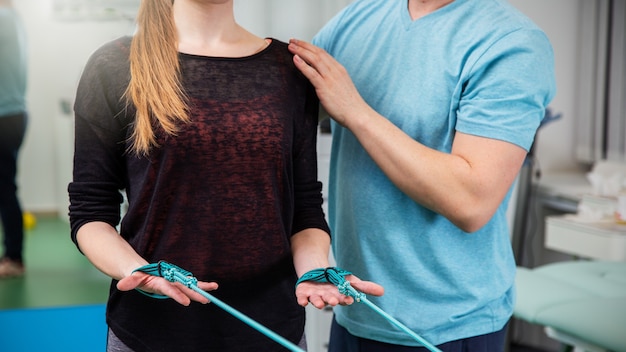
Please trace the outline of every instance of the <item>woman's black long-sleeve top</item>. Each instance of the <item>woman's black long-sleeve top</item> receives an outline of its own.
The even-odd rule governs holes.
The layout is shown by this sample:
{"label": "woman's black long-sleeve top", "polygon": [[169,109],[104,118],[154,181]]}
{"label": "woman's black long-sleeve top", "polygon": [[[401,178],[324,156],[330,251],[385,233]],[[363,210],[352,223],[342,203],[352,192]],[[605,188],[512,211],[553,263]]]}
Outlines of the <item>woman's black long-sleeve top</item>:
{"label": "woman's black long-sleeve top", "polygon": [[[129,151],[129,139],[135,108],[126,105],[123,95],[129,81],[129,36],[105,44],[92,55],[81,77],[75,103],[75,148],[73,181],[69,184],[71,233],[74,242],[79,228],[87,222],[103,221],[117,227],[120,220],[121,191],[126,191],[129,206],[121,221],[120,234],[149,263],[164,260],[190,271],[201,281],[217,281],[221,287],[211,294],[295,343],[302,337],[304,322],[304,309],[296,304],[294,290],[296,278],[290,247],[290,236],[306,228],[319,228],[329,233],[322,209],[321,185],[317,178],[316,137],[318,101],[311,86],[295,67],[285,43],[275,40],[263,51],[244,58],[219,58],[180,54],[182,83],[189,100],[191,122],[180,124],[175,136],[156,129],[158,145],[145,157]],[[121,340],[136,351],[278,351],[281,346],[211,304],[185,307],[173,301],[150,298],[136,291],[119,292],[112,281],[107,308],[107,324]]]}

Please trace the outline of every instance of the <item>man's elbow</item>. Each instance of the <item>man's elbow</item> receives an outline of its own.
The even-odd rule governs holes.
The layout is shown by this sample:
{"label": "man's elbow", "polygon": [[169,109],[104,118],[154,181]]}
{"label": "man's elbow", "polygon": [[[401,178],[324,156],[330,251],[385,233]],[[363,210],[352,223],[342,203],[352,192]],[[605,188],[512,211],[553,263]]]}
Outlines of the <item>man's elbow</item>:
{"label": "man's elbow", "polygon": [[455,225],[465,232],[469,233],[473,233],[478,231],[486,225],[491,219],[494,213],[493,211],[489,211],[481,208],[482,207],[468,207],[468,209],[461,214],[457,214],[455,218],[451,220]]}

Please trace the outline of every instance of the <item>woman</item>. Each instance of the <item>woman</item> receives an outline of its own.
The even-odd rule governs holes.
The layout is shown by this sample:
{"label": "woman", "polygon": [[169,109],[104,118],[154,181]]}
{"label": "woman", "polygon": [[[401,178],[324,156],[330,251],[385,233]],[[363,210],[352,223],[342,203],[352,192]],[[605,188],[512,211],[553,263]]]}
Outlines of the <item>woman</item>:
{"label": "woman", "polygon": [[[137,33],[131,38],[121,38],[103,46],[92,55],[80,80],[75,105],[76,134],[74,178],[69,187],[72,240],[96,267],[113,278],[107,307],[108,351],[277,351],[281,346],[214,306],[199,294],[164,279],[133,270],[163,260],[192,272],[199,281],[198,285],[245,314],[294,343],[304,346],[304,310],[299,304],[350,304],[353,299],[341,295],[329,284],[304,283],[298,286],[297,301],[293,290],[297,277],[312,269],[328,266],[329,232],[321,206],[321,184],[317,181],[315,149],[318,101],[312,88],[294,67],[285,43],[252,35],[235,22],[232,1],[185,0],[167,1],[145,0],[139,8]],[[122,189],[128,194],[128,209],[117,232]],[[170,296],[174,300],[158,300],[135,290]]]}

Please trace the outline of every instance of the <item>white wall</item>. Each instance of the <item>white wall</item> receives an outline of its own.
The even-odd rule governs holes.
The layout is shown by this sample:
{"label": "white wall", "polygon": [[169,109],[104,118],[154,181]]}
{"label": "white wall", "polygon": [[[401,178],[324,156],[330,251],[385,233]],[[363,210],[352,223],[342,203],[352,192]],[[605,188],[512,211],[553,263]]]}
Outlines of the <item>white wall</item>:
{"label": "white wall", "polygon": [[[19,179],[20,195],[24,208],[31,211],[66,211],[66,186],[71,176],[71,115],[64,115],[59,108],[59,99],[71,100],[82,68],[90,53],[103,43],[121,35],[132,33],[134,26],[131,21],[73,22],[56,22],[51,14],[52,0],[20,0],[15,2],[17,9],[23,16],[30,39],[30,74],[28,92],[30,123],[20,159]],[[541,128],[537,142],[537,157],[541,168],[545,172],[577,169],[573,156],[573,115],[576,79],[577,21],[579,0],[511,0],[512,4],[528,15],[545,30],[555,49],[558,92],[551,106],[555,112],[563,113],[563,119]],[[236,14],[240,23],[258,35],[274,37],[285,41],[292,37],[310,39],[323,23],[351,0],[236,0],[235,5]]]}
{"label": "white wall", "polygon": [[577,170],[579,166],[574,157],[575,134],[574,115],[577,78],[578,55],[578,30],[577,23],[579,16],[579,4],[581,0],[508,0],[511,4],[527,15],[545,31],[554,48],[556,67],[557,94],[550,106],[554,113],[562,113],[561,119],[542,127],[539,131],[536,141],[536,155],[539,165],[543,172],[557,172]]}

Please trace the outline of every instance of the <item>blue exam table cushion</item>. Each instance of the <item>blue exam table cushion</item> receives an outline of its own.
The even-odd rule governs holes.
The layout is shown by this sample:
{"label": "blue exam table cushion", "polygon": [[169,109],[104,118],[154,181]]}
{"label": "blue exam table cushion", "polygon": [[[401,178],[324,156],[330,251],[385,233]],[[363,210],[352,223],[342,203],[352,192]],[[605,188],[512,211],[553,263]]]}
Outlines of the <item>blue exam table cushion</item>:
{"label": "blue exam table cushion", "polygon": [[547,326],[584,341],[612,351],[626,351],[626,262],[579,261],[548,264],[534,269],[518,267],[516,280],[517,290],[517,300],[513,316],[534,324]]}

